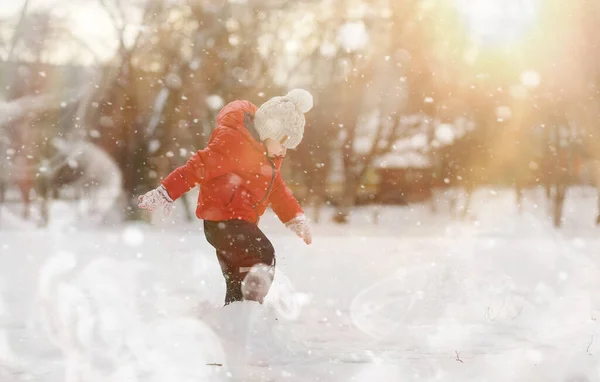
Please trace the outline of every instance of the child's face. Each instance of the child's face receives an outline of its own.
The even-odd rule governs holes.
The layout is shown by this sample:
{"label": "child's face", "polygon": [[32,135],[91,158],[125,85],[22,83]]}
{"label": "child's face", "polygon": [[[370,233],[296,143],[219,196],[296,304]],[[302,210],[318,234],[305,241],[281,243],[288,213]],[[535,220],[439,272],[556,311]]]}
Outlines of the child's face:
{"label": "child's face", "polygon": [[[268,138],[264,140],[264,144],[266,148],[267,152],[267,155],[272,158],[275,157],[282,157],[286,155],[287,150],[282,144],[282,143],[270,138]],[[283,142],[288,138],[284,137]]]}

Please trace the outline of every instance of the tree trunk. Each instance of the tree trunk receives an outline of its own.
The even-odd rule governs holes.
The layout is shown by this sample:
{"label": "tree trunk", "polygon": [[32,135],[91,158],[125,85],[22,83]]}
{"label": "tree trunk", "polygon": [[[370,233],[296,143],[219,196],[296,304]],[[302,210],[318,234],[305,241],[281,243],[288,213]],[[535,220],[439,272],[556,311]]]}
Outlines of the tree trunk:
{"label": "tree trunk", "polygon": [[356,201],[357,191],[359,181],[358,176],[350,171],[346,171],[344,188],[342,194],[342,196],[337,207],[336,212],[333,219],[336,223],[345,224],[349,222],[352,207],[354,206]]}
{"label": "tree trunk", "polygon": [[433,215],[437,214],[438,210],[437,209],[437,192],[432,186],[431,188],[431,196],[429,202],[430,211]]}
{"label": "tree trunk", "polygon": [[38,195],[38,199],[40,203],[40,213],[41,217],[40,226],[45,227],[49,224],[49,199],[51,196],[51,183],[49,175],[43,174],[37,179],[38,185],[37,189]]}
{"label": "tree trunk", "polygon": [[7,61],[8,62],[12,61],[15,49],[24,32],[29,32],[23,30],[24,23],[30,4],[30,0],[25,0],[22,7],[19,19],[15,28],[11,43],[10,44]]}
{"label": "tree trunk", "polygon": [[460,219],[464,221],[472,216],[468,213],[470,213],[470,209],[472,197],[472,195],[474,191],[474,186],[472,183],[468,183],[468,184],[464,186],[464,200],[463,209],[460,215]]}
{"label": "tree trunk", "polygon": [[315,223],[319,223],[321,219],[322,209],[324,203],[323,202],[323,198],[321,195],[315,194],[309,199],[311,199],[312,209],[312,221]]}
{"label": "tree trunk", "polygon": [[554,187],[553,204],[553,223],[555,227],[560,228],[562,221],[562,216],[564,201],[566,194],[566,190],[567,188],[565,184],[558,184]]}
{"label": "tree trunk", "polygon": [[3,177],[2,178],[2,174],[0,174],[0,222],[1,220],[1,214],[4,202],[5,202],[6,183]]}
{"label": "tree trunk", "polygon": [[598,187],[597,203],[597,210],[596,225],[600,225],[600,187],[596,186]]}
{"label": "tree trunk", "polygon": [[145,151],[140,143],[139,129],[136,126],[135,120],[131,122],[133,126],[129,127],[128,136],[128,141],[126,146],[128,151],[126,155],[128,159],[125,169],[124,184],[128,199],[126,220],[140,220],[142,217],[141,210],[137,207],[138,203],[137,196],[147,190],[144,186],[144,178],[140,171],[144,166],[144,161]]}
{"label": "tree trunk", "polygon": [[188,194],[184,194],[180,199],[181,199],[181,204],[183,204],[184,211],[186,219],[186,221],[191,222],[195,219],[191,211],[191,206],[188,198],[189,196]]}
{"label": "tree trunk", "polygon": [[147,153],[147,149],[144,143],[144,130],[138,117],[138,101],[135,95],[130,92],[130,89],[136,88],[136,77],[131,64],[131,52],[126,57],[121,70],[121,74],[128,85],[128,89],[124,89],[123,100],[123,126],[126,130],[125,135],[124,155],[125,159],[123,175],[124,187],[127,197],[127,203],[126,220],[138,220],[142,219],[143,215],[138,207],[138,195],[147,191],[145,184],[147,179],[141,171],[145,166],[145,162]]}
{"label": "tree trunk", "polygon": [[520,215],[522,212],[522,188],[518,180],[516,183],[515,181],[515,190],[516,198],[517,210]]}
{"label": "tree trunk", "polygon": [[596,160],[593,163],[594,168],[592,170],[592,174],[594,185],[596,186],[597,190],[597,208],[596,225],[600,225],[600,161]]}

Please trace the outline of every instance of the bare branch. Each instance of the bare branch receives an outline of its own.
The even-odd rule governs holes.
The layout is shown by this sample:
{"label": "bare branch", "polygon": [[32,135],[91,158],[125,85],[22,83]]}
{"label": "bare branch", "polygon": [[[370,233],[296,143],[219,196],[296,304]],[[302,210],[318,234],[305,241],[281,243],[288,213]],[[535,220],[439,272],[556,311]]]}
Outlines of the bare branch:
{"label": "bare branch", "polygon": [[[149,19],[153,12],[153,10],[157,11],[158,9],[162,8],[163,4],[163,0],[159,0],[155,1],[150,1],[146,2],[146,7],[144,8],[144,12],[142,18],[142,25],[149,25]],[[134,40],[134,43],[131,50],[134,50],[138,45],[143,32],[139,31]],[[153,9],[152,4],[156,7]],[[154,12],[157,13],[159,12]]]}
{"label": "bare branch", "polygon": [[95,64],[100,64],[100,59],[96,51],[95,51],[83,40],[78,36],[75,34],[70,30],[66,29],[64,32],[68,35],[67,36],[77,43],[77,44],[83,48],[89,53],[91,54],[94,60]]}
{"label": "bare branch", "polygon": [[14,32],[9,50],[8,57],[8,61],[11,61],[13,57],[14,51],[21,37],[21,34],[27,13],[30,2],[30,0],[25,0],[21,11],[17,25]]}
{"label": "bare branch", "polygon": [[460,355],[459,355],[458,351],[455,351],[456,355],[456,361],[459,362],[464,363],[463,360],[460,359]]}
{"label": "bare branch", "polygon": [[108,5],[105,0],[98,0],[100,4],[105,10],[108,14],[118,35],[119,43],[120,46],[119,49],[125,49],[124,36],[125,23],[125,19],[119,22],[118,18]]}
{"label": "bare branch", "polygon": [[[488,306],[487,309],[486,315],[488,320],[492,322],[496,321],[496,318],[498,314],[495,314],[493,318],[492,315],[492,308]],[[505,321],[509,320],[513,320],[517,318],[521,313],[523,309],[524,305],[521,305],[515,315],[512,317],[505,319]],[[504,307],[506,303],[506,302],[505,300],[499,310],[500,311],[505,308]]]}
{"label": "bare branch", "polygon": [[387,144],[378,154],[383,154],[391,151],[394,145],[399,138],[405,136],[409,131],[415,127],[415,124],[411,123],[403,123],[400,118],[396,117],[394,125],[391,129],[389,135],[387,139]]}
{"label": "bare branch", "polygon": [[122,4],[121,5],[121,0],[115,0],[116,6],[116,11],[118,14],[121,20],[123,26],[123,30],[126,23],[126,19]]}

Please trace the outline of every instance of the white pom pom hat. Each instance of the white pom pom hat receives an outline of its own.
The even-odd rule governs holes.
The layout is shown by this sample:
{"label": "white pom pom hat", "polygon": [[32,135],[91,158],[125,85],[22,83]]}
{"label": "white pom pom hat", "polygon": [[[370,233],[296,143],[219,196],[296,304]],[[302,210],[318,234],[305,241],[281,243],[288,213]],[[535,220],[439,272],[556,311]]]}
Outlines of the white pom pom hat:
{"label": "white pom pom hat", "polygon": [[313,106],[313,97],[308,91],[301,89],[294,89],[286,95],[282,97],[273,97],[262,105],[257,111],[254,117],[254,125],[262,141],[268,138],[273,139],[281,143],[285,147],[289,149],[293,149],[297,147],[303,138],[305,123],[305,118],[304,113],[308,112]]}

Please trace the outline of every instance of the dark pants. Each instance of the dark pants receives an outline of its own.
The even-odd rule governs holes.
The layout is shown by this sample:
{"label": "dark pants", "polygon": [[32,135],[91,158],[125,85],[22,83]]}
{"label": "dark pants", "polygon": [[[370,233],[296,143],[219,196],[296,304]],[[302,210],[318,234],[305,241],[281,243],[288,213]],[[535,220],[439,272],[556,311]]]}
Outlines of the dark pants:
{"label": "dark pants", "polygon": [[[240,301],[246,299],[256,300],[260,302],[268,290],[274,274],[275,260],[274,247],[257,225],[241,220],[217,221],[204,221],[204,228],[206,239],[215,249],[226,283],[226,290],[225,305],[235,301]],[[252,293],[244,295],[242,287],[245,278],[253,267],[259,264],[263,264],[268,267],[268,280],[263,280],[260,286],[264,292],[256,294]],[[263,284],[268,281],[268,285]]]}

